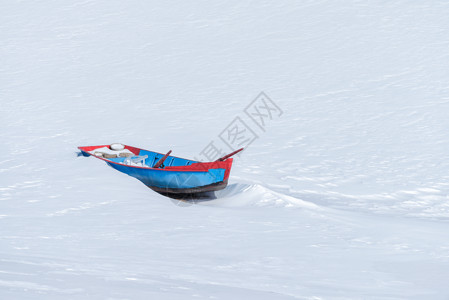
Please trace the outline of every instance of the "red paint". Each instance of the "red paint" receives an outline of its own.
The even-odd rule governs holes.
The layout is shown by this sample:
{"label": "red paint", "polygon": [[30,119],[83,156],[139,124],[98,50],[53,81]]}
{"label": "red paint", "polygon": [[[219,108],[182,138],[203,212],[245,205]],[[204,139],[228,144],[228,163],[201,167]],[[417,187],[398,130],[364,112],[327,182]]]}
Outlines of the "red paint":
{"label": "red paint", "polygon": [[81,150],[87,152],[92,151],[98,148],[108,147],[108,149],[110,145],[102,145],[98,146],[89,146],[77,147]]}
{"label": "red paint", "polygon": [[141,149],[134,147],[126,145],[125,144],[125,149],[129,150],[130,151],[137,156],[138,156]]}

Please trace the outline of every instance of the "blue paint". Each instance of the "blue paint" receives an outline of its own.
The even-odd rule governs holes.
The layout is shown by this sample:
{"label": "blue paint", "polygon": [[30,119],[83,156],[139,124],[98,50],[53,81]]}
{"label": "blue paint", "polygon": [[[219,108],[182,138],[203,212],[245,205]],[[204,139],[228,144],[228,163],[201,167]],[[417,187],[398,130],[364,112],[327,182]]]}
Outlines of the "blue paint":
{"label": "blue paint", "polygon": [[107,162],[109,166],[115,169],[139,180],[148,186],[153,187],[173,189],[179,189],[200,187],[223,181],[225,172],[225,169],[210,169],[204,172],[198,171],[169,171],[161,169],[154,169],[140,168]]}

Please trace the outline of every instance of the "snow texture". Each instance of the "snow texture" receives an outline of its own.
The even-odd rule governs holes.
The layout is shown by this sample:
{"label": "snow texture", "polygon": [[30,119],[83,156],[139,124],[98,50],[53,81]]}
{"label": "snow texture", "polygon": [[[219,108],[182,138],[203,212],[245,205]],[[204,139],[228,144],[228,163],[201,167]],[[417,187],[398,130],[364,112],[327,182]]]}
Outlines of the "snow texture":
{"label": "snow texture", "polygon": [[[0,98],[0,299],[419,299],[449,299],[449,118],[449,5],[447,1],[234,1],[41,1],[1,1],[0,6]],[[233,120],[240,120],[249,126],[257,138],[235,159],[228,188],[219,192],[214,200],[177,201],[157,194],[133,178],[117,172],[98,159],[76,156],[76,146],[109,144],[115,141],[163,153],[172,149],[173,155],[195,159],[211,141],[230,152],[218,137]],[[261,128],[243,112],[262,90],[283,110]]]}

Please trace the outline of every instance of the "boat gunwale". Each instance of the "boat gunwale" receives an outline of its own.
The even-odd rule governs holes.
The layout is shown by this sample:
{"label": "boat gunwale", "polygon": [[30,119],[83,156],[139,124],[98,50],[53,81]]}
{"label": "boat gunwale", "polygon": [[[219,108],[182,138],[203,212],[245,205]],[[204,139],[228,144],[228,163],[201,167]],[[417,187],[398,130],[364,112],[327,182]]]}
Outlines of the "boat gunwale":
{"label": "boat gunwale", "polygon": [[[197,167],[190,169],[184,169],[178,170],[172,168],[176,168],[180,167],[183,168],[195,165],[207,164],[214,163],[218,164],[223,162],[197,162],[190,165],[184,166],[171,166],[167,169],[163,168],[143,167],[128,165],[110,160],[105,158],[94,155],[85,150],[81,149],[87,147],[96,147],[98,146],[79,146],[78,149],[83,152],[98,159],[105,161],[107,163],[117,164],[118,165],[133,168],[148,170],[166,171],[177,172],[207,172],[211,169],[223,169],[228,170],[228,167],[220,168],[221,167],[214,168],[210,168],[199,170],[198,171]],[[137,149],[151,152],[163,155],[164,154],[140,148],[133,147],[128,145],[124,145],[126,149],[126,147],[131,147]],[[191,160],[184,158],[173,156],[168,156],[171,157],[179,158],[184,160],[191,161]],[[99,148],[105,146],[104,144],[97,147]],[[92,151],[96,149],[90,150]],[[222,161],[224,162],[228,160]]]}

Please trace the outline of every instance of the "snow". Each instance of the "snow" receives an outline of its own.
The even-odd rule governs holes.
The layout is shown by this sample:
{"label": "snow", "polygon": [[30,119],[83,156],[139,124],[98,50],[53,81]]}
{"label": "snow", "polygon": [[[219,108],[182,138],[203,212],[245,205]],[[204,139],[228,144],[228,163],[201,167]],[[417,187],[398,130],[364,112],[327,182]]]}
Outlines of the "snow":
{"label": "snow", "polygon": [[98,156],[100,153],[105,154],[116,154],[117,156],[117,157],[122,153],[131,154],[135,155],[132,152],[127,149],[119,150],[113,150],[108,148],[110,147],[101,147],[87,152],[91,153],[89,154],[96,155],[97,152]]}
{"label": "snow", "polygon": [[[449,298],[449,241],[448,237],[449,153],[448,119],[449,105],[449,5],[444,1],[419,2],[395,1],[315,1],[273,2],[210,1],[157,3],[110,1],[5,1],[1,2],[0,133],[2,155],[0,162],[0,299],[436,299]],[[217,193],[217,200],[178,201],[159,195],[136,180],[110,168],[98,159],[81,157],[76,154],[77,145],[103,145],[118,141],[137,147],[195,159],[212,140],[220,144],[219,134],[238,116],[257,134],[257,139],[235,159],[228,188]],[[262,90],[284,111],[260,129],[243,111]]]}

